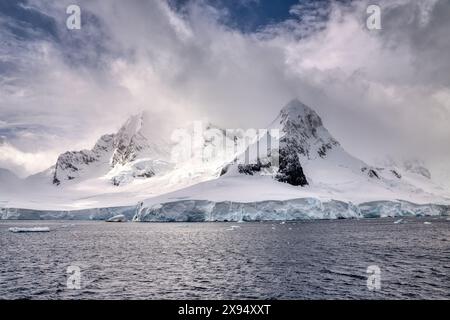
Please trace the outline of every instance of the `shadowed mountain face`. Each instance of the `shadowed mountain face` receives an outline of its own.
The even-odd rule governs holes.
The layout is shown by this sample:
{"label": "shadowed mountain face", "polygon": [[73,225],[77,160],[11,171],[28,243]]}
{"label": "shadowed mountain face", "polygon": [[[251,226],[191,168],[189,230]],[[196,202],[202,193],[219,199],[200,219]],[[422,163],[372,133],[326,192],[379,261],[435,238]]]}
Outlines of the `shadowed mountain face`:
{"label": "shadowed mountain face", "polygon": [[111,160],[111,166],[113,167],[119,164],[125,164],[136,159],[141,154],[151,149],[150,143],[141,131],[144,124],[143,114],[129,118],[119,131],[114,137],[113,146],[114,151]]}
{"label": "shadowed mountain face", "polygon": [[[316,112],[295,98],[280,111],[278,116],[269,127],[272,129],[278,129],[280,133],[279,143],[279,150],[271,150],[271,154],[278,151],[279,159],[279,166],[274,178],[278,181],[297,186],[302,186],[309,185],[302,166],[304,162],[313,161],[318,158],[325,159],[330,151],[334,149],[341,148],[339,143],[333,138],[323,124],[321,119]],[[257,172],[261,172],[262,168],[271,166],[272,164],[258,157],[256,164],[247,164],[238,166],[239,173],[252,175]],[[267,139],[266,135],[256,143],[261,145],[261,141]],[[259,148],[253,145],[248,148]]]}
{"label": "shadowed mountain face", "polygon": [[279,170],[276,176],[276,180],[296,186],[304,186],[308,184],[307,179],[304,173],[299,156],[310,159],[318,156],[322,158],[326,157],[328,151],[335,147],[340,145],[328,132],[324,127],[321,119],[317,113],[302,103],[298,100],[294,100],[281,110],[279,117],[275,121],[275,125],[278,125],[281,130],[282,134],[279,145],[280,146],[279,157]]}
{"label": "shadowed mountain face", "polygon": [[289,144],[285,144],[285,146],[280,149],[279,158],[279,169],[277,174],[275,177],[277,181],[287,183],[296,186],[304,186],[308,184],[307,179],[303,171],[297,152],[292,152],[290,148],[289,149]]}
{"label": "shadowed mountain face", "polygon": [[[323,124],[322,120],[316,112],[295,98],[282,109],[278,116],[269,126],[269,130],[278,129],[279,133],[278,143],[279,149],[272,149],[268,152],[272,155],[278,152],[278,164],[273,164],[271,157],[258,157],[249,159],[248,154],[258,154],[257,150],[268,147],[266,143],[269,133],[259,138],[256,142],[249,146],[245,154],[238,156],[239,164],[236,171],[231,169],[236,164],[230,164],[224,168],[223,174],[233,175],[237,173],[248,175],[271,175],[275,180],[297,186],[307,186],[312,182],[327,185],[331,185],[339,190],[339,185],[348,185],[357,181],[364,184],[366,181],[375,183],[378,181],[387,187],[402,180],[401,170],[395,167],[373,167],[348,153],[330,133]],[[430,178],[425,168],[410,165],[407,171]],[[243,164],[243,159],[251,160]]]}

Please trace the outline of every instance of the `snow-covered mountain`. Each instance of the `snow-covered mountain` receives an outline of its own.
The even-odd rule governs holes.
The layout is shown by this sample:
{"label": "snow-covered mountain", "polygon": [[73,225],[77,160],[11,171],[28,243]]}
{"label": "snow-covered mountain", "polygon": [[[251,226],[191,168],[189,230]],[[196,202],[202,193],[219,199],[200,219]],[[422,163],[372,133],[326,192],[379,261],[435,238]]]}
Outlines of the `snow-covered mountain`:
{"label": "snow-covered mountain", "polygon": [[53,173],[53,184],[58,185],[65,183],[72,180],[79,180],[108,175],[112,184],[117,185],[126,182],[133,178],[150,178],[165,167],[169,154],[168,147],[161,137],[154,137],[153,141],[144,136],[145,126],[145,112],[129,118],[116,134],[108,134],[102,136],[91,150],[74,151],[70,151],[60,155],[54,167],[51,169]]}
{"label": "snow-covered mountain", "polygon": [[[180,189],[191,185],[218,177],[224,164],[232,160],[234,154],[229,155],[224,152],[211,155],[217,151],[221,151],[220,145],[225,138],[228,144],[234,144],[240,139],[239,135],[225,136],[224,130],[209,123],[191,123],[174,131],[171,137],[154,130],[154,124],[149,116],[143,113],[129,118],[116,133],[101,136],[92,149],[66,152],[60,155],[54,165],[46,170],[18,182],[21,187],[18,193],[7,187],[0,195],[0,201],[7,202],[9,206],[31,209],[48,210],[66,210],[85,209],[112,206],[116,207],[133,205],[146,198]],[[0,177],[0,185],[7,180]]]}
{"label": "snow-covered mountain", "polygon": [[[381,181],[388,179],[401,179],[400,174],[394,170],[385,170],[385,168],[376,168],[369,165],[346,152],[340,144],[329,132],[324,126],[321,119],[314,110],[295,99],[285,106],[275,120],[268,127],[279,130],[279,142],[275,144],[279,146],[279,150],[270,150],[269,153],[279,152],[279,164],[273,172],[275,180],[301,186],[325,184],[331,187],[357,180]],[[237,171],[227,169],[232,175],[237,173],[252,174],[261,173],[261,167],[269,167],[273,165],[268,158],[252,158],[247,165],[237,165]],[[259,141],[250,146],[247,153],[257,155],[256,149],[267,148],[267,136],[263,136]],[[255,163],[261,163],[262,166],[255,166]],[[239,159],[243,159],[246,155],[241,155]],[[267,169],[262,173],[267,176]],[[236,166],[231,163],[231,167]]]}
{"label": "snow-covered mountain", "polygon": [[[82,210],[79,216],[85,218],[107,217],[109,213],[136,212],[135,220],[143,221],[164,220],[210,220],[328,218],[427,213],[440,214],[450,203],[450,197],[447,191],[434,184],[427,169],[422,163],[411,162],[401,165],[372,166],[348,153],[326,128],[318,114],[299,100],[293,100],[285,106],[263,134],[249,140],[238,132],[226,135],[224,130],[211,124],[193,123],[167,137],[155,131],[151,121],[145,114],[136,115],[127,120],[117,133],[103,135],[90,150],[72,151],[61,154],[55,165],[45,171],[22,180],[0,170],[0,202],[9,207],[26,209],[26,217],[36,214],[42,217],[75,218],[74,210]],[[7,188],[7,181],[12,181],[20,188]],[[222,147],[230,145],[232,150]]]}
{"label": "snow-covered mountain", "polygon": [[22,182],[21,179],[12,172],[11,171],[6,169],[0,168],[0,190],[8,188],[14,188],[14,189],[21,185]]}
{"label": "snow-covered mountain", "polygon": [[[279,130],[279,149],[278,167],[274,168],[271,162],[272,156],[277,150],[268,147],[268,133],[247,148],[246,153],[238,156],[237,160],[226,165],[220,178],[208,181],[158,197],[150,198],[142,203],[135,220],[163,220],[169,215],[168,220],[185,220],[187,216],[193,219],[237,219],[247,212],[253,212],[247,219],[259,219],[261,214],[273,219],[284,216],[285,212],[290,212],[290,217],[312,217],[321,218],[343,216],[358,216],[362,213],[357,205],[361,205],[366,211],[371,212],[373,206],[365,203],[372,203],[378,207],[381,215],[387,212],[394,214],[423,212],[423,206],[415,207],[409,203],[423,204],[449,204],[450,200],[448,192],[433,183],[426,174],[425,168],[411,170],[412,166],[402,170],[396,167],[373,167],[348,153],[329,132],[316,112],[297,100],[293,100],[283,108],[278,116],[268,128]],[[259,150],[268,148],[269,157],[250,157],[247,155],[257,155]],[[193,218],[190,212],[197,212],[197,216]],[[244,158],[249,160],[246,164],[241,163]],[[296,202],[292,203],[292,199],[303,199]],[[399,205],[400,199],[405,205]],[[440,212],[439,208],[433,212]]]}

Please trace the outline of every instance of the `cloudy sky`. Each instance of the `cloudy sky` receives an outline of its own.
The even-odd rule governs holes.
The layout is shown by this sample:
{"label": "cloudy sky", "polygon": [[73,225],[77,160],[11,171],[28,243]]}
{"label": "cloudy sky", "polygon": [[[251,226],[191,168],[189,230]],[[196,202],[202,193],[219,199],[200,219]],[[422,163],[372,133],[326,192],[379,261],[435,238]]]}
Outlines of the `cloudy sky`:
{"label": "cloudy sky", "polygon": [[[351,153],[368,161],[391,155],[398,158],[419,158],[425,161],[439,181],[450,184],[450,2],[446,0],[313,1],[215,0],[176,0],[167,2],[154,0],[20,0],[0,2],[0,167],[7,168],[22,176],[42,170],[53,164],[61,151],[92,147],[99,135],[116,131],[129,115],[145,110],[150,113],[155,127],[173,128],[189,120],[208,120],[227,128],[263,128],[274,119],[282,106],[295,97],[314,108],[322,117],[329,130]],[[382,30],[368,30],[366,9],[370,3],[381,6]],[[81,7],[81,30],[68,30],[66,8],[71,3]]]}

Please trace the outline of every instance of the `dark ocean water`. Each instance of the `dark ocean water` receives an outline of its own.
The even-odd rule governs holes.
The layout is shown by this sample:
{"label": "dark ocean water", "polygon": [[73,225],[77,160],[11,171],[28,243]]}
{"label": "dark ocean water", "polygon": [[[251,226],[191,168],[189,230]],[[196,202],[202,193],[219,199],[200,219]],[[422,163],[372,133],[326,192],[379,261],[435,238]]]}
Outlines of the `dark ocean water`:
{"label": "dark ocean water", "polygon": [[[319,221],[288,223],[119,223],[68,221],[0,221],[0,299],[215,299],[450,299],[450,222],[445,218],[405,218],[402,223],[395,224],[393,219]],[[367,286],[367,268],[372,264],[381,269],[381,290],[370,291]],[[70,265],[80,267],[80,289],[67,289],[67,269]],[[8,227],[48,226],[52,230],[48,233],[11,233]]]}

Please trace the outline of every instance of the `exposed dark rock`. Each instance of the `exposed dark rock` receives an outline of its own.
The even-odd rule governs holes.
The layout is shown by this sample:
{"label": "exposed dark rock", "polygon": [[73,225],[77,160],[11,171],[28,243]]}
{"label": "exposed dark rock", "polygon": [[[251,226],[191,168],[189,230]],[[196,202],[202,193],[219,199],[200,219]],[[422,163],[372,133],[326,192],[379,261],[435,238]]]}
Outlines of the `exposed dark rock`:
{"label": "exposed dark rock", "polygon": [[326,157],[328,151],[332,149],[333,145],[330,143],[328,143],[323,145],[319,148],[318,153],[321,158],[325,158],[325,155]]}
{"label": "exposed dark rock", "polygon": [[394,175],[395,176],[399,179],[403,178],[402,177],[400,173],[399,173],[395,170],[391,170],[391,171]]}
{"label": "exposed dark rock", "polygon": [[229,165],[224,165],[226,166],[222,167],[220,174],[220,176],[222,176],[226,174],[227,173],[230,166],[230,164],[227,164]]}
{"label": "exposed dark rock", "polygon": [[280,149],[280,160],[279,170],[276,176],[276,180],[282,182],[290,184],[296,186],[303,186],[308,185],[306,177],[304,174],[302,166],[300,165],[300,161],[298,155],[295,151],[293,152],[287,148],[282,148],[284,149]]}
{"label": "exposed dark rock", "polygon": [[238,169],[239,173],[243,174],[252,175],[257,172],[260,172],[262,168],[270,168],[271,164],[270,162],[266,163],[267,164],[262,164],[259,158],[256,164],[248,164],[244,165],[240,164],[238,165]]}
{"label": "exposed dark rock", "polygon": [[152,170],[148,170],[148,171],[134,175],[134,177],[149,178],[154,176],[155,174]]}
{"label": "exposed dark rock", "polygon": [[367,175],[372,178],[375,178],[380,179],[380,177],[378,173],[375,169],[371,168],[364,167],[360,170],[363,172],[367,172]]}
{"label": "exposed dark rock", "polygon": [[60,186],[60,181],[56,176],[56,172],[55,172],[52,183],[58,186],[59,184]]}

